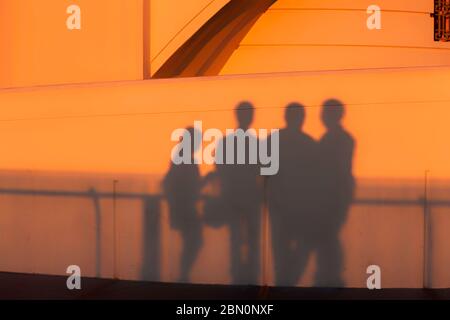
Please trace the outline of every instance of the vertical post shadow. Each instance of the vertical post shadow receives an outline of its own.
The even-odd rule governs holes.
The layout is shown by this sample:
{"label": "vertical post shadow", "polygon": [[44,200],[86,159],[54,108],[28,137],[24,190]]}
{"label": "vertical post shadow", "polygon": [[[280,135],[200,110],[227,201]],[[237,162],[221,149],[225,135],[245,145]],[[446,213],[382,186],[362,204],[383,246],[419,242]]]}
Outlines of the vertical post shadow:
{"label": "vertical post shadow", "polygon": [[141,273],[143,279],[155,281],[160,280],[161,256],[161,243],[160,239],[161,235],[160,227],[161,221],[161,216],[160,212],[161,206],[159,197],[152,196],[148,196],[143,199],[143,261]]}
{"label": "vertical post shadow", "polygon": [[424,229],[423,242],[424,240],[423,249],[423,288],[432,288],[432,229],[431,211],[428,204],[429,198],[429,172],[430,171],[426,170],[424,176],[424,196],[423,201]]}
{"label": "vertical post shadow", "polygon": [[96,241],[95,254],[96,264],[96,276],[99,277],[101,276],[101,209],[99,200],[99,196],[95,188],[90,188],[89,192],[92,196],[93,203],[94,205],[95,215],[95,219]]}

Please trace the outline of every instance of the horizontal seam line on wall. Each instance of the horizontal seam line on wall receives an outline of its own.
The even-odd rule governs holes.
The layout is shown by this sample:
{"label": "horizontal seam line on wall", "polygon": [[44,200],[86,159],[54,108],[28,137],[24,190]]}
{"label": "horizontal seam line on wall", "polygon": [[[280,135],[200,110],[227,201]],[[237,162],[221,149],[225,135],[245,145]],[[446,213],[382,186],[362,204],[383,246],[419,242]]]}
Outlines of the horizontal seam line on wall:
{"label": "horizontal seam line on wall", "polygon": [[355,47],[378,48],[388,48],[411,49],[415,49],[438,50],[450,50],[450,47],[446,48],[434,47],[410,46],[381,45],[357,44],[297,44],[291,43],[283,44],[279,43],[267,44],[259,44],[255,43],[253,44],[242,44],[238,47],[309,47]]}
{"label": "horizontal seam line on wall", "polygon": [[226,81],[235,80],[238,78],[252,78],[256,79],[264,77],[293,76],[318,74],[342,72],[391,71],[401,71],[406,70],[413,71],[423,69],[430,71],[439,68],[450,68],[450,65],[432,65],[394,66],[350,68],[332,69],[298,70],[283,71],[265,72],[239,73],[223,74],[212,76],[178,77],[171,77],[154,79],[121,80],[94,82],[86,82],[64,83],[33,85],[9,87],[0,87],[0,94],[5,93],[35,92],[42,89],[88,89],[93,87],[98,88],[105,88],[109,86],[120,87],[132,84],[157,83],[161,84],[179,80],[184,80],[188,82],[211,81]]}
{"label": "horizontal seam line on wall", "polygon": [[[69,116],[42,117],[26,118],[0,119],[0,122],[32,121],[55,120],[62,120],[94,118],[123,117],[146,116],[158,115],[173,114],[199,113],[202,112],[234,112],[236,108],[213,109],[183,110],[185,111],[171,111],[149,112],[124,113],[110,114],[77,115]],[[429,100],[407,101],[378,102],[345,103],[343,104],[347,107],[352,106],[357,106],[361,107],[366,106],[377,105],[410,104],[440,103],[450,103],[450,99],[443,100]],[[281,106],[254,107],[255,111],[259,110],[278,109],[285,109],[285,105]],[[305,108],[315,108],[322,107],[322,105],[304,105]]]}
{"label": "horizontal seam line on wall", "polygon": [[[267,11],[322,11],[348,11],[367,12],[367,7],[366,9],[360,8],[362,9],[356,8],[272,8]],[[386,10],[381,8],[381,12],[399,13],[418,14],[424,14],[428,15],[434,12],[421,11],[405,10],[386,9]]]}

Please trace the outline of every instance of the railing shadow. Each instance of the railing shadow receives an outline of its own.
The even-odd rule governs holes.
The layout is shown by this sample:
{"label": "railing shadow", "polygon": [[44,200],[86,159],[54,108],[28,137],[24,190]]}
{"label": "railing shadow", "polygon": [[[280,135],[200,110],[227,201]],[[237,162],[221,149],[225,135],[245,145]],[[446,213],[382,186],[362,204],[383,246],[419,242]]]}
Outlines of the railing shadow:
{"label": "railing shadow", "polygon": [[[161,206],[165,198],[162,194],[157,194],[130,192],[99,192],[94,188],[90,188],[85,191],[55,190],[45,189],[47,190],[13,188],[0,188],[0,195],[7,195],[20,197],[23,196],[56,197],[90,199],[94,210],[94,216],[96,235],[96,242],[94,248],[96,260],[95,264],[96,276],[101,277],[101,249],[102,245],[101,240],[101,212],[100,199],[131,199],[141,201],[143,210],[143,257],[141,274],[143,279],[149,279],[156,280],[161,279],[161,225],[162,221],[161,212]],[[450,200],[426,199],[422,196],[414,199],[392,199],[358,198],[353,201],[352,206],[375,206],[398,207],[419,207],[423,208],[425,222],[431,209],[437,207],[450,207]],[[430,254],[427,254],[424,263],[424,272],[430,269]],[[426,250],[431,250],[430,245],[428,242],[431,237],[429,233],[424,238]],[[207,200],[209,196],[203,194],[201,201]],[[262,239],[266,243],[270,240]],[[428,232],[424,227],[424,233]],[[268,266],[260,266],[264,269]]]}

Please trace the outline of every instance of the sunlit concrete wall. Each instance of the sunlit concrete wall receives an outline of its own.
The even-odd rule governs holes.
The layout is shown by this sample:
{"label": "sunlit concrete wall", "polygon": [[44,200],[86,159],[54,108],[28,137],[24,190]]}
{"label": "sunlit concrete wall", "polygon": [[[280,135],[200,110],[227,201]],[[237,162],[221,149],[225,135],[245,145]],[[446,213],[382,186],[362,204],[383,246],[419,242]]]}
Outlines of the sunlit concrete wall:
{"label": "sunlit concrete wall", "polygon": [[[4,90],[0,91],[0,142],[3,147],[0,180],[0,271],[64,274],[66,265],[79,264],[86,275],[167,281],[176,281],[179,275],[180,236],[177,231],[170,229],[166,202],[160,198],[160,183],[167,171],[173,144],[169,137],[174,129],[193,125],[194,120],[202,120],[204,128],[235,128],[234,109],[238,101],[249,100],[256,105],[254,128],[282,128],[284,107],[293,100],[307,105],[305,131],[317,139],[325,132],[320,120],[320,105],[327,98],[338,98],[346,105],[345,127],[355,139],[354,173],[357,180],[356,199],[370,201],[354,203],[341,233],[344,254],[343,275],[347,287],[365,287],[367,265],[376,264],[382,266],[382,287],[422,287],[426,273],[427,284],[436,287],[450,287],[448,238],[449,208],[450,154],[448,150],[450,93],[447,89],[450,78],[450,68],[413,68],[383,71],[308,72],[257,76],[230,76],[195,79],[165,80]],[[203,227],[204,244],[189,279],[196,283],[230,283],[228,230]],[[264,232],[262,243],[266,256],[260,283],[273,284],[270,232]],[[316,264],[313,254],[299,285],[311,285]],[[121,194],[149,195],[145,201],[140,198],[122,198]],[[424,224],[424,211],[430,215],[428,228]],[[76,197],[66,192],[83,192],[83,197]],[[202,175],[213,168],[201,166]],[[392,204],[389,200],[400,201],[403,205]],[[424,237],[424,229],[428,229],[428,241]],[[97,197],[98,193],[108,193],[103,197]],[[115,220],[116,240],[113,235]]]}
{"label": "sunlit concrete wall", "polygon": [[[127,80],[138,80],[143,78],[143,0],[78,0],[74,1],[70,0],[0,0],[0,88],[70,83]],[[69,30],[66,23],[72,14],[66,11],[72,5],[77,5],[80,9],[81,29]]]}
{"label": "sunlit concrete wall", "polygon": [[[430,15],[434,10],[434,2],[427,0],[408,1],[404,0],[382,0],[378,1],[364,0],[325,0],[321,1],[309,0],[300,1],[294,0],[278,0],[258,21],[223,68],[220,74],[234,74],[318,70],[333,70],[340,69],[450,65],[450,44],[442,42],[434,42],[434,20]],[[366,13],[370,5],[378,5],[381,10],[381,30],[368,30],[367,20],[371,14]]]}

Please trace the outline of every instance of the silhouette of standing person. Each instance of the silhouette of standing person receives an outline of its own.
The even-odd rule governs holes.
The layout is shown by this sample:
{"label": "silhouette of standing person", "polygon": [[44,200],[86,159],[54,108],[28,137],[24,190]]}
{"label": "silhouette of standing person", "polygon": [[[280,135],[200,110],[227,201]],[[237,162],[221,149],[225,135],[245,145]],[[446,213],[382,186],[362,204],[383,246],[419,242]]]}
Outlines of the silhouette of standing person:
{"label": "silhouette of standing person", "polygon": [[[250,160],[258,157],[258,139],[249,129],[253,119],[254,107],[250,102],[241,102],[235,110],[238,123],[238,127],[233,134],[228,135],[218,142],[216,148],[216,174],[220,184],[221,193],[227,214],[226,218],[230,234],[230,271],[233,284],[239,284],[258,283],[260,267],[260,228],[262,197],[262,180],[259,175],[259,165]],[[238,163],[239,157],[244,157],[244,163]],[[234,162],[226,164],[227,158]],[[245,137],[245,144],[242,143],[242,137]],[[234,149],[229,148],[231,141]]]}
{"label": "silhouette of standing person", "polygon": [[[194,154],[200,145],[194,145],[194,135],[199,133],[194,128],[190,127],[186,129],[189,134],[183,136],[183,139],[190,139],[190,163],[184,163],[177,165],[172,162],[168,172],[164,179],[163,184],[164,191],[168,203],[170,215],[170,223],[172,228],[179,231],[182,239],[182,249],[180,267],[180,282],[187,282],[193,265],[203,244],[202,231],[202,225],[198,214],[197,205],[200,195],[202,185],[201,178],[197,164],[194,164]],[[187,151],[183,149],[183,152]]]}
{"label": "silhouette of standing person", "polygon": [[279,170],[277,174],[268,178],[268,203],[271,229],[272,245],[274,256],[275,284],[281,286],[295,286],[302,272],[311,251],[310,239],[305,236],[311,227],[311,219],[314,214],[314,206],[312,190],[312,184],[315,174],[317,143],[309,135],[302,131],[305,115],[304,106],[298,103],[291,103],[286,107],[285,112],[286,127],[279,131]]}
{"label": "silhouette of standing person", "polygon": [[319,232],[316,243],[317,257],[316,286],[340,287],[345,284],[341,277],[343,257],[339,233],[347,218],[347,214],[353,199],[355,184],[352,172],[352,163],[355,145],[353,137],[343,128],[341,121],[344,115],[344,105],[339,100],[331,99],[324,102],[321,115],[322,121],[326,128],[326,132],[319,141],[320,173],[320,181],[321,199],[318,203],[320,219],[317,227]]}

